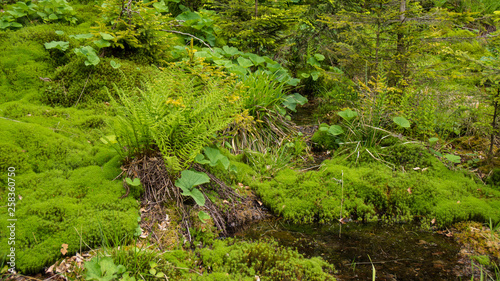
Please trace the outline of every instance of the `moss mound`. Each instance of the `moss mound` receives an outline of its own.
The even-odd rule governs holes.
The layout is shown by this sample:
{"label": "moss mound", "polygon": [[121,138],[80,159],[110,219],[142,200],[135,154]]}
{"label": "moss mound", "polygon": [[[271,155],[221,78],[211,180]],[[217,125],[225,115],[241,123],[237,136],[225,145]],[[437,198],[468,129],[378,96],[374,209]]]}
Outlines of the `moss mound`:
{"label": "moss mound", "polygon": [[[51,83],[46,88],[41,98],[44,103],[54,106],[58,105],[67,107],[83,103],[89,104],[101,102],[109,101],[107,88],[113,88],[113,84],[126,85],[131,82],[133,86],[139,86],[142,81],[146,76],[151,74],[153,67],[146,65],[137,64],[131,61],[114,58],[102,58],[99,64],[94,67],[85,66],[84,59],[75,57],[72,61],[56,70]],[[110,63],[112,60],[121,65],[119,69],[113,68]]]}
{"label": "moss mound", "polygon": [[[100,245],[104,237],[123,237],[133,232],[137,226],[137,202],[132,198],[118,199],[124,192],[122,184],[111,180],[121,173],[119,158],[115,157],[113,152],[99,147],[93,147],[87,142],[76,142],[70,137],[57,133],[51,129],[38,124],[1,119],[0,124],[3,130],[0,136],[0,145],[1,149],[0,166],[5,173],[0,179],[1,186],[0,195],[1,204],[5,206],[8,202],[7,177],[6,171],[10,167],[15,167],[15,194],[16,202],[14,215],[16,228],[15,245],[8,245],[7,235],[0,238],[0,253],[8,253],[11,246],[16,246],[16,269],[23,273],[36,273],[62,256],[60,250],[62,244],[68,244],[69,254],[86,249],[84,242],[91,247]],[[0,227],[7,230],[8,218],[12,218],[6,207],[0,210]],[[6,256],[0,256],[0,264],[4,260]],[[49,118],[38,117],[40,122]],[[78,127],[67,130],[79,131]]]}
{"label": "moss mound", "polygon": [[276,213],[293,222],[302,223],[319,222],[324,223],[338,220],[341,209],[343,215],[356,219],[368,220],[381,218],[410,220],[425,217],[430,219],[435,218],[438,225],[448,226],[455,222],[466,220],[474,220],[485,222],[491,218],[494,222],[500,222],[500,192],[490,187],[477,184],[473,177],[458,171],[451,171],[443,164],[422,149],[409,146],[405,155],[402,147],[398,147],[388,155],[396,160],[398,170],[393,170],[380,161],[376,161],[370,155],[371,161],[365,161],[358,165],[354,165],[352,160],[346,160],[341,156],[324,161],[321,170],[301,173],[291,169],[282,170],[271,180],[249,183],[262,198],[263,202]]}
{"label": "moss mound", "polygon": [[[213,273],[207,276],[214,278],[221,278],[222,271],[227,277],[222,279],[200,278],[195,280],[229,280],[228,277],[243,277],[243,280],[255,280],[253,276],[258,276],[264,280],[336,280],[329,274],[333,271],[333,267],[318,257],[307,259],[296,251],[289,248],[280,247],[277,242],[273,241],[265,242],[246,242],[231,240],[223,241],[217,240],[211,248],[204,248],[197,251],[200,256],[204,266],[211,269]],[[230,279],[233,280],[242,280],[240,279]],[[228,276],[227,273],[233,276]]]}

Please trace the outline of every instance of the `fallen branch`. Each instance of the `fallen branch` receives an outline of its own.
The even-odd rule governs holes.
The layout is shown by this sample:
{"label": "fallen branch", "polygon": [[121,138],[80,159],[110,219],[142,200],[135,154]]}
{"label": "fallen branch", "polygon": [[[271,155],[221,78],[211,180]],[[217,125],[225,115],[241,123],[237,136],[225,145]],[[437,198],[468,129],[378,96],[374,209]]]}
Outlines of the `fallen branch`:
{"label": "fallen branch", "polygon": [[160,31],[168,32],[173,33],[189,36],[200,41],[201,42],[206,46],[213,52],[215,51],[210,47],[210,45],[206,43],[206,42],[199,38],[191,34],[178,31],[174,30],[167,30],[161,29]]}

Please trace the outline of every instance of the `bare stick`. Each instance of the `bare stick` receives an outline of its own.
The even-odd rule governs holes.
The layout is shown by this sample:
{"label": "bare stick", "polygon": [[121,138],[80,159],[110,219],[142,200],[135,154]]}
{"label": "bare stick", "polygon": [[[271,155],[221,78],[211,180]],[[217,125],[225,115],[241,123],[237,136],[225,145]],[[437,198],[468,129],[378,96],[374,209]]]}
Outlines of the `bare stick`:
{"label": "bare stick", "polygon": [[342,221],[342,217],[343,203],[344,199],[343,196],[343,171],[342,169],[341,182],[341,205],[339,221],[340,223],[339,234],[339,238],[341,238]]}
{"label": "bare stick", "polygon": [[75,105],[75,107],[78,105],[79,101],[80,100],[83,93],[86,87],[90,77],[92,73],[92,69],[88,76],[83,88]]}
{"label": "bare stick", "polygon": [[173,33],[189,36],[200,41],[201,42],[206,46],[213,52],[215,51],[206,43],[206,42],[199,38],[191,34],[178,31],[174,30],[167,30],[161,29],[161,31]]}

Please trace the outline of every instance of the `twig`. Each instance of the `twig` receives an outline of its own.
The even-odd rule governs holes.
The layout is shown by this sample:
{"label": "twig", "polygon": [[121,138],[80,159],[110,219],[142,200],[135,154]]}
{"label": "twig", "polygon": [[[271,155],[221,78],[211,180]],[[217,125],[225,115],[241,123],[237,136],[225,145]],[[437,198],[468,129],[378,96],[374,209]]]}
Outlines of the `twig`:
{"label": "twig", "polygon": [[80,234],[76,228],[75,226],[74,228],[75,230],[80,237],[81,242],[82,242],[90,249],[92,249],[83,239],[81,234]]}
{"label": "twig", "polygon": [[80,100],[83,93],[85,89],[90,77],[92,73],[93,69],[92,69],[89,74],[87,78],[84,86],[76,103],[74,106],[76,107],[78,105],[79,101]]}
{"label": "twig", "polygon": [[24,123],[24,122],[12,119],[4,117],[0,117],[1,118],[6,120],[15,122]]}
{"label": "twig", "polygon": [[215,51],[206,43],[206,42],[199,38],[191,34],[178,31],[174,30],[169,30],[161,29],[160,31],[168,32],[173,33],[189,36],[200,41],[201,42],[206,46],[213,52]]}
{"label": "twig", "polygon": [[342,221],[342,217],[343,203],[344,200],[343,195],[343,171],[342,169],[341,182],[341,202],[340,215],[339,220],[340,224],[339,233],[339,238],[341,238]]}

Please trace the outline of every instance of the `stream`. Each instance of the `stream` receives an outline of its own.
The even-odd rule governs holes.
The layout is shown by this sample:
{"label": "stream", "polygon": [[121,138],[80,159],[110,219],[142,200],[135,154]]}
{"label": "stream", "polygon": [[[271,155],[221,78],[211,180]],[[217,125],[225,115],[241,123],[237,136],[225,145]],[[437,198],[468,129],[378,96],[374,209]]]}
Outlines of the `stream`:
{"label": "stream", "polygon": [[325,225],[306,225],[288,224],[276,219],[271,219],[254,223],[239,232],[234,236],[247,240],[256,240],[264,238],[273,238],[281,245],[295,248],[302,254],[307,257],[319,256],[335,266],[337,280],[372,280],[372,264],[375,268],[376,280],[470,280],[466,268],[465,262],[461,260],[459,255],[460,247],[452,238],[419,229],[416,225],[409,224],[365,223],[356,223]]}
{"label": "stream", "polygon": [[[372,280],[374,272],[372,265],[375,269],[376,280],[471,280],[468,262],[459,256],[460,246],[451,238],[428,231],[424,231],[417,225],[412,224],[364,223],[351,222],[343,225],[337,223],[330,225],[302,225],[285,223],[279,219],[275,218],[256,222],[246,226],[234,235],[236,237],[247,240],[272,239],[276,240],[280,245],[295,248],[302,254],[307,257],[319,256],[335,266],[337,280]],[[304,106],[298,108],[297,112],[292,116],[292,120],[311,135],[318,123],[312,116],[317,105],[309,103]]]}

